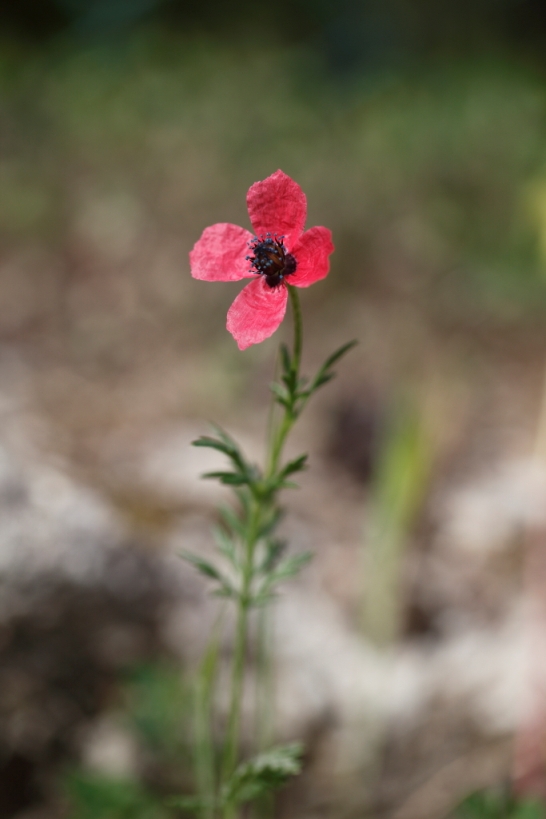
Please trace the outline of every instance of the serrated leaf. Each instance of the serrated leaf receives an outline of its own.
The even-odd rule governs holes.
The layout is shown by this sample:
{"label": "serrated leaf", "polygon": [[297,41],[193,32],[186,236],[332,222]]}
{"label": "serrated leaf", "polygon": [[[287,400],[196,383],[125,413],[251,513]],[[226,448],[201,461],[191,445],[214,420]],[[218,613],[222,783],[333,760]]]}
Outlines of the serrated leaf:
{"label": "serrated leaf", "polygon": [[240,765],[226,785],[223,796],[225,803],[235,805],[250,802],[265,793],[280,787],[292,776],[299,774],[301,770],[301,758],[303,751],[301,744],[295,743],[288,745],[275,747]]}

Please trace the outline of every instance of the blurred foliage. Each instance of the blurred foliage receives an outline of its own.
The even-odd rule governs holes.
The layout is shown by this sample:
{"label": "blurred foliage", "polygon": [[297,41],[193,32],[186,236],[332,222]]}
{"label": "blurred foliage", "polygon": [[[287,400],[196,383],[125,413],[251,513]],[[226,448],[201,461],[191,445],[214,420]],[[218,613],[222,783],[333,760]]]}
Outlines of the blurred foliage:
{"label": "blurred foliage", "polygon": [[[32,247],[57,256],[45,273],[42,259],[17,271],[16,297],[28,299],[39,318],[25,316],[37,326],[52,301],[51,310],[74,309],[90,264],[98,287],[124,301],[94,317],[97,295],[87,301],[75,343],[91,333],[101,349],[120,350],[120,312],[139,309],[147,320],[156,313],[161,324],[173,319],[173,338],[197,325],[192,305],[186,305],[187,252],[205,225],[219,218],[247,224],[243,193],[252,182],[281,167],[303,185],[312,206],[308,222],[328,224],[337,240],[333,276],[311,298],[329,298],[335,277],[335,292],[377,290],[430,304],[441,315],[468,322],[490,316],[508,321],[545,312],[543,212],[534,192],[544,187],[546,151],[546,94],[540,79],[508,62],[440,63],[435,68],[367,75],[349,86],[338,86],[312,50],[238,39],[233,41],[149,33],[137,33],[123,44],[35,50],[5,43],[0,52],[1,199],[0,239],[8,254]],[[11,330],[16,310],[4,308]],[[173,273],[165,266],[174,252]],[[223,333],[214,315],[210,323]]]}
{"label": "blurred foliage", "polygon": [[229,38],[244,30],[247,37],[263,43],[265,31],[271,40],[291,44],[307,44],[324,57],[334,72],[348,74],[404,63],[446,51],[452,54],[477,54],[484,48],[493,49],[500,47],[524,54],[533,53],[537,61],[543,61],[542,41],[546,30],[546,10],[538,0],[469,0],[455,4],[449,0],[352,0],[278,0],[273,14],[270,4],[260,0],[210,0],[205,4],[192,0],[20,0],[16,3],[0,0],[0,24],[13,34],[32,40],[108,38],[130,35],[136,28],[150,24],[179,31],[220,33]]}
{"label": "blurred foliage", "polygon": [[406,400],[396,407],[379,452],[377,467],[371,490],[371,503],[365,537],[366,557],[365,566],[362,628],[365,635],[379,645],[390,646],[400,637],[402,626],[403,597],[401,593],[401,578],[406,549],[412,528],[420,512],[427,493],[433,459],[432,444],[425,420],[418,408]]}
{"label": "blurred foliage", "polygon": [[187,733],[188,723],[188,715],[192,706],[190,687],[184,680],[179,669],[158,665],[146,665],[137,669],[131,676],[125,688],[125,699],[128,719],[146,747],[156,753],[162,753],[177,759],[183,759],[189,745]]}
{"label": "blurred foliage", "polygon": [[171,814],[161,806],[161,802],[136,783],[128,780],[119,780],[102,775],[82,772],[67,775],[64,782],[64,791],[71,810],[70,816],[76,819],[167,819]]}
{"label": "blurred foliage", "polygon": [[165,806],[166,795],[173,789],[187,788],[192,775],[188,774],[191,739],[189,735],[191,700],[190,687],[183,678],[180,669],[163,664],[147,664],[135,669],[126,680],[120,695],[121,710],[118,719],[137,743],[139,761],[132,777],[125,778],[86,768],[69,771],[63,776],[60,789],[69,809],[69,816],[75,819],[165,819],[173,815],[173,811]]}
{"label": "blurred foliage", "polygon": [[501,790],[495,791],[491,790],[473,794],[464,801],[456,813],[455,819],[544,819],[546,815],[546,807],[543,802],[532,799],[524,798],[518,799]]}

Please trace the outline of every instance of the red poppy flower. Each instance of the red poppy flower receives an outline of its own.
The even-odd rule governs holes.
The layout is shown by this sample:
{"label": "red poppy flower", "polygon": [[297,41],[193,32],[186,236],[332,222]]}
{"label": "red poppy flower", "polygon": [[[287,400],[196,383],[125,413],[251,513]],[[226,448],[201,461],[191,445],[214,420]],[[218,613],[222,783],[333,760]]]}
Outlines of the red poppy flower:
{"label": "red poppy flower", "polygon": [[229,223],[219,223],[206,228],[190,253],[191,274],[195,278],[208,281],[233,281],[248,278],[253,279],[238,295],[228,311],[226,328],[232,334],[241,350],[264,340],[274,333],[284,318],[288,296],[286,282],[298,287],[307,287],[325,277],[329,270],[329,256],[334,250],[330,231],[324,227],[315,227],[303,232],[307,210],[306,197],[299,185],[279,169],[266,179],[251,185],[247,195],[247,203],[250,220],[255,232],[254,237],[248,230]]}

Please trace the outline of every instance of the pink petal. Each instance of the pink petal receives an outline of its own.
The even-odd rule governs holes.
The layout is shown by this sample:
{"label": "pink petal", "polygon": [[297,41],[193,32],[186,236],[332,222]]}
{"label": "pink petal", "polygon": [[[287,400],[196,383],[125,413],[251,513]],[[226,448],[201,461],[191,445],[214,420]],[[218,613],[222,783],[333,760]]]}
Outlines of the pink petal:
{"label": "pink petal", "polygon": [[240,350],[261,342],[273,334],[284,318],[288,296],[286,287],[282,286],[271,288],[266,285],[263,277],[259,277],[244,287],[232,304],[227,315],[227,328],[236,340]]}
{"label": "pink petal", "polygon": [[248,243],[252,238],[250,232],[236,225],[228,223],[217,223],[205,229],[190,253],[190,262],[191,274],[194,278],[209,281],[234,281],[253,276],[249,263],[245,258],[250,252]]}
{"label": "pink petal", "polygon": [[305,224],[307,210],[306,197],[299,185],[279,169],[266,179],[252,185],[247,194],[247,203],[250,219],[257,237],[268,233],[285,236],[285,244],[289,251],[301,235]]}
{"label": "pink petal", "polygon": [[334,250],[331,231],[324,227],[313,227],[304,233],[294,247],[292,252],[297,261],[297,267],[294,275],[289,277],[289,283],[299,287],[307,287],[327,276],[330,266],[328,257]]}

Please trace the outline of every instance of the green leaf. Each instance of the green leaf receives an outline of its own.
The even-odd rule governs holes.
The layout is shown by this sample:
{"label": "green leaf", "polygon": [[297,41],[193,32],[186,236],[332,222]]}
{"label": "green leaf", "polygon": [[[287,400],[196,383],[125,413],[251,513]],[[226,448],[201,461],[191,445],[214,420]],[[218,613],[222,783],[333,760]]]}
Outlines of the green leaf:
{"label": "green leaf", "polygon": [[314,379],[306,392],[307,397],[319,388],[335,377],[335,373],[331,372],[332,366],[341,359],[342,356],[344,355],[357,344],[356,339],[345,344],[328,357],[317,373]]}
{"label": "green leaf", "polygon": [[193,446],[198,447],[213,448],[231,457],[233,454],[233,448],[226,445],[223,441],[207,436],[201,436],[201,437],[191,442]]}
{"label": "green leaf", "polygon": [[300,488],[298,484],[292,481],[283,481],[278,485],[278,489],[298,489]]}
{"label": "green leaf", "polygon": [[288,393],[292,396],[294,395],[297,386],[296,381],[296,373],[293,371],[291,371],[282,375],[281,379],[286,386]]}
{"label": "green leaf", "polygon": [[284,373],[288,373],[292,371],[292,365],[291,356],[288,348],[286,344],[282,343],[280,346],[280,352],[282,368]]}
{"label": "green leaf", "polygon": [[308,468],[306,463],[308,456],[307,454],[304,454],[289,462],[282,468],[278,474],[278,478],[282,479],[287,477],[290,475],[300,471],[303,471]]}
{"label": "green leaf", "polygon": [[260,592],[268,590],[278,583],[288,579],[297,575],[302,568],[311,560],[313,556],[311,552],[305,552],[290,556],[280,562],[274,570],[268,575]]}
{"label": "green leaf", "polygon": [[315,390],[324,385],[330,381],[334,379],[336,374],[332,372],[327,372],[319,375],[316,378],[313,382],[310,388],[311,392]]}
{"label": "green leaf", "polygon": [[358,340],[352,340],[343,345],[337,350],[328,358],[326,360],[322,366],[321,371],[327,371],[344,356],[347,352],[358,344]]}
{"label": "green leaf", "polygon": [[275,396],[276,400],[284,406],[288,407],[291,403],[289,394],[286,388],[279,384],[275,382],[270,384],[270,389]]}
{"label": "green leaf", "polygon": [[201,477],[205,479],[217,479],[222,483],[226,485],[236,486],[247,485],[251,482],[248,475],[237,472],[221,471],[215,471],[213,472],[204,473]]}
{"label": "green leaf", "polygon": [[266,574],[272,571],[287,547],[287,543],[285,540],[277,539],[267,540],[265,546],[265,555],[263,560],[257,571]]}
{"label": "green leaf", "polygon": [[242,472],[248,471],[248,465],[237,443],[222,429],[216,425],[212,425],[218,437],[206,436],[201,437],[192,442],[192,446],[210,448],[218,450],[230,458],[237,468]]}
{"label": "green leaf", "polygon": [[226,784],[222,800],[227,804],[235,805],[250,802],[265,793],[281,787],[291,777],[300,773],[301,767],[302,746],[298,743],[275,747],[256,756],[238,767],[231,778]]}
{"label": "green leaf", "polygon": [[228,578],[223,575],[222,572],[209,562],[200,557],[189,552],[181,552],[180,556],[195,567],[201,574],[210,579],[217,581],[221,586],[213,592],[215,596],[230,598],[237,598],[239,593],[234,587]]}
{"label": "green leaf", "polygon": [[276,506],[262,523],[258,531],[258,539],[262,539],[265,538],[272,533],[279,523],[284,514],[284,510]]}
{"label": "green leaf", "polygon": [[226,557],[235,569],[239,569],[239,563],[237,559],[235,548],[235,544],[232,539],[220,526],[215,526],[212,531],[220,552]]}
{"label": "green leaf", "polygon": [[179,554],[183,559],[190,563],[204,575],[213,579],[223,582],[224,578],[221,572],[209,562],[199,556],[189,552],[184,551]]}
{"label": "green leaf", "polygon": [[245,531],[244,524],[235,512],[230,507],[222,506],[218,510],[221,517],[227,528],[239,536],[244,537]]}

